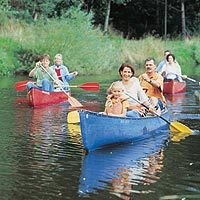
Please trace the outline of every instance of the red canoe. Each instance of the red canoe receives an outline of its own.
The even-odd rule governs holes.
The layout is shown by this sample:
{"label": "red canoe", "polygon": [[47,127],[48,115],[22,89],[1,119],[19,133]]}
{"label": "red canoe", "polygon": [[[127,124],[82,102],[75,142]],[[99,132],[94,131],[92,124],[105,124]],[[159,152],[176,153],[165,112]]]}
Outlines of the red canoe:
{"label": "red canoe", "polygon": [[60,103],[68,100],[68,96],[63,92],[62,91],[56,92],[48,92],[44,91],[34,88],[33,88],[28,92],[27,96],[28,104],[31,106],[35,107],[39,106],[43,106],[47,105]]}
{"label": "red canoe", "polygon": [[184,82],[174,81],[176,80],[172,80],[168,82],[164,82],[164,87],[163,92],[166,94],[170,94],[181,93],[186,91],[186,84],[185,80]]}

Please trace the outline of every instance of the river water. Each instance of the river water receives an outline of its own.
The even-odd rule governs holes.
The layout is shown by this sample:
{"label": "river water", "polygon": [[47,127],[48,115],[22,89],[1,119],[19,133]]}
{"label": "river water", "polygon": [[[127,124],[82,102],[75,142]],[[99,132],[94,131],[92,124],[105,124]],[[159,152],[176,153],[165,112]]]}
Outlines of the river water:
{"label": "river water", "polygon": [[[32,108],[26,105],[25,92],[17,93],[14,88],[14,82],[27,79],[24,77],[15,77],[13,78],[1,78],[0,83],[0,194],[0,200],[42,200],[56,200],[101,199],[147,200],[182,199],[200,199],[200,153],[199,149],[200,145],[200,102],[195,98],[194,91],[200,89],[195,83],[188,82],[186,94],[177,95],[172,97],[168,96],[168,105],[171,116],[171,120],[176,120],[190,127],[193,131],[192,135],[186,137],[182,135],[176,137],[176,141],[172,141],[168,131],[161,132],[159,137],[152,138],[144,141],[116,146],[92,152],[87,155],[84,154],[79,126],[66,123],[67,117],[67,113],[70,109],[68,103],[37,108]],[[101,88],[99,92],[94,92],[84,91],[80,89],[72,89],[72,94],[88,109],[102,112],[106,95],[106,89],[111,81],[116,77],[96,76],[91,77],[78,77],[72,84],[78,84],[89,81],[99,81]]]}

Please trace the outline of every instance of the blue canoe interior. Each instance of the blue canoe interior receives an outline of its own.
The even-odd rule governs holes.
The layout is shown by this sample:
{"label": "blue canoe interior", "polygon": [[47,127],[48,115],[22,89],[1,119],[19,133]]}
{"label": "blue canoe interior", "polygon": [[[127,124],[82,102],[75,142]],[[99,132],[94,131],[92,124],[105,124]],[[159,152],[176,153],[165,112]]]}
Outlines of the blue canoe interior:
{"label": "blue canoe interior", "polygon": [[[153,136],[154,135],[159,134],[159,131],[169,129],[169,124],[164,120],[157,116],[152,116],[137,118],[119,117],[109,116],[102,114],[85,110],[79,110],[80,118],[80,124],[82,139],[83,146],[86,151],[92,151],[96,149],[104,147],[108,145],[119,143],[134,141],[142,140]],[[167,120],[169,120],[169,115],[168,110],[161,115]]]}
{"label": "blue canoe interior", "polygon": [[[169,140],[169,134],[167,134],[167,131],[163,131],[158,135],[150,138],[143,141],[133,143],[118,145],[119,146],[105,148],[90,152],[89,154],[85,155],[82,164],[79,188],[79,194],[84,196],[89,193],[93,193],[110,185],[117,179],[123,179],[124,176],[129,176],[129,181],[138,183],[138,180],[145,181],[140,179],[148,175],[148,167],[157,167],[152,165],[155,164],[155,158],[161,159],[162,153],[164,149],[167,145]],[[139,169],[141,172],[141,178],[135,175],[139,173]],[[154,162],[151,164],[151,157]],[[120,183],[124,184],[122,181]],[[147,173],[146,175],[143,173]]]}

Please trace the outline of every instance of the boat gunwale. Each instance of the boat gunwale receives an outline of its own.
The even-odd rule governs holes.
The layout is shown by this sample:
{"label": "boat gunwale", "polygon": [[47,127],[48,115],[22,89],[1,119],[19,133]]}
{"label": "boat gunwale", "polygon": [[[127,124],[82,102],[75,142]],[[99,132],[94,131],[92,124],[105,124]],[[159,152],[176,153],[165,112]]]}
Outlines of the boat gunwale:
{"label": "boat gunwale", "polygon": [[[80,112],[84,113],[88,113],[92,115],[99,116],[105,118],[119,119],[130,120],[140,120],[149,119],[160,118],[159,116],[155,115],[148,115],[144,117],[139,117],[137,118],[133,117],[129,117],[115,116],[107,115],[100,112],[98,112],[90,111],[85,109],[81,109],[77,112],[82,113]],[[168,111],[168,109],[166,109],[162,112],[161,116],[165,115]]]}

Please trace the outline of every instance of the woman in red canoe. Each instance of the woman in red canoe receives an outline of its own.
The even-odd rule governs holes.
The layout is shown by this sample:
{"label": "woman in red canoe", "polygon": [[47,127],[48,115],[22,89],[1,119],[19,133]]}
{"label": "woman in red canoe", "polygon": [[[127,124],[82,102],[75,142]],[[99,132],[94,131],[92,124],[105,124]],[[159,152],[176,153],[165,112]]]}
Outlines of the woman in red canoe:
{"label": "woman in red canoe", "polygon": [[64,65],[63,64],[63,59],[61,54],[56,54],[54,60],[54,65],[51,66],[51,69],[55,71],[57,75],[59,80],[62,81],[63,89],[67,90],[68,92],[69,88],[69,84],[68,81],[70,81],[74,79],[78,74],[78,73],[79,72],[75,71],[71,73],[69,72],[68,68]]}

